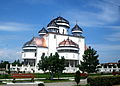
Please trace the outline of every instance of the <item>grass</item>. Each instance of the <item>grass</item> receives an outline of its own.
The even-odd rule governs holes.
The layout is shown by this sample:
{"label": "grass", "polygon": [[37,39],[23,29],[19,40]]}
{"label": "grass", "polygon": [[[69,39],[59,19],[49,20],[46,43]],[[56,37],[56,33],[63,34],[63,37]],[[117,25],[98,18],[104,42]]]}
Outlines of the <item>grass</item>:
{"label": "grass", "polygon": [[[49,79],[50,78],[50,74],[48,73],[43,73],[45,74],[39,73],[37,73],[35,74],[36,78],[44,78]],[[62,73],[59,78],[66,77],[74,77],[74,73]],[[85,79],[87,77],[82,76],[81,79]],[[58,76],[56,75],[54,75],[54,78],[58,78]]]}
{"label": "grass", "polygon": [[96,73],[98,74],[91,73],[93,74],[89,74],[89,76],[100,76],[109,75],[113,75],[110,73]]}
{"label": "grass", "polygon": [[43,79],[45,80],[36,80],[39,81],[43,81],[44,83],[48,83],[61,82],[66,82],[71,80],[63,79],[57,79],[49,80]]}
{"label": "grass", "polygon": [[[50,76],[50,74],[48,73],[35,73],[36,78],[49,78]],[[72,73],[64,73],[59,76],[61,77],[74,77],[74,74]],[[58,76],[54,75],[55,78],[58,78],[56,77]]]}

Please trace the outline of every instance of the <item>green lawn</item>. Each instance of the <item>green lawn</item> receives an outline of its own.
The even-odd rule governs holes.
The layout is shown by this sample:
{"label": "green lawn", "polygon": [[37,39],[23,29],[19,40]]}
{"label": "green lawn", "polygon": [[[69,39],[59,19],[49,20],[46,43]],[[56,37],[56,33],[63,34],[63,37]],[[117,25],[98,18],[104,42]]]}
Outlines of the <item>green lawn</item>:
{"label": "green lawn", "polygon": [[[36,78],[49,78],[50,76],[50,74],[48,73],[35,73]],[[64,73],[59,76],[61,77],[74,77],[74,74],[72,73]],[[57,78],[57,75],[55,75],[53,76]]]}
{"label": "green lawn", "polygon": [[48,80],[44,79],[46,80],[36,80],[39,81],[43,81],[44,83],[48,83],[61,82],[66,82],[71,80],[62,79],[58,79]]}

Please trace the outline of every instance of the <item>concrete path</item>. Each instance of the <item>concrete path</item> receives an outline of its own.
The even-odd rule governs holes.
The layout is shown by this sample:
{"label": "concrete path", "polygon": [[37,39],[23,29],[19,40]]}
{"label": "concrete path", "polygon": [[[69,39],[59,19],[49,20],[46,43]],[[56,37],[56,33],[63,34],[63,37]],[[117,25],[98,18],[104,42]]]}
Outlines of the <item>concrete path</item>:
{"label": "concrete path", "polygon": [[[67,82],[63,82],[49,83],[44,83],[45,86],[71,86],[76,85],[75,81],[71,81]],[[1,85],[0,86],[38,86],[38,84],[34,83],[28,83],[30,84],[26,83],[17,83],[13,84]],[[87,84],[87,79],[84,79],[80,81],[80,84],[84,85]]]}
{"label": "concrete path", "polygon": [[[76,84],[74,81],[71,81],[67,82],[63,82],[49,83],[44,83],[45,86],[72,86]],[[34,83],[35,84],[31,83],[17,83],[13,84],[1,85],[0,86],[38,86],[38,84]],[[84,84],[86,84],[86,80],[82,81],[79,83],[83,85]]]}
{"label": "concrete path", "polygon": [[[72,86],[76,84],[75,82],[59,82],[55,83],[44,83],[45,86]],[[0,85],[1,86],[39,86],[36,84],[8,84],[6,85]]]}

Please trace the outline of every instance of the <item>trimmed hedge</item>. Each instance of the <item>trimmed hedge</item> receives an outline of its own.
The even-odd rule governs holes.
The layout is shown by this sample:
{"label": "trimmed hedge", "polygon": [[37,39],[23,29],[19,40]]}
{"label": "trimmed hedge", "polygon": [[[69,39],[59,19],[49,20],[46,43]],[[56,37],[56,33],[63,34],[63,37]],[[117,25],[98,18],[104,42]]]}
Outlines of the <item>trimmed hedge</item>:
{"label": "trimmed hedge", "polygon": [[100,77],[88,77],[87,81],[88,83],[89,84],[91,85],[89,86],[109,86],[116,85],[120,84],[120,76],[100,76],[102,77],[98,76]]}
{"label": "trimmed hedge", "polygon": [[10,78],[10,75],[8,74],[0,74],[0,79],[6,79]]}
{"label": "trimmed hedge", "polygon": [[38,86],[46,86],[42,83],[39,83]]}

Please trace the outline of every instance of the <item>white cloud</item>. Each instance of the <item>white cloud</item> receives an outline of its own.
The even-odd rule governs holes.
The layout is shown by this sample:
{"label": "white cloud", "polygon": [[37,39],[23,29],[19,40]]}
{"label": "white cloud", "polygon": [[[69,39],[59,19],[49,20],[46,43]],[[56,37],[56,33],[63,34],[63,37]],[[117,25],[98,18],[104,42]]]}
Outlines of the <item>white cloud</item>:
{"label": "white cloud", "polygon": [[113,32],[111,34],[107,35],[104,37],[106,40],[112,41],[116,42],[114,41],[120,41],[120,26],[105,26],[105,28],[111,29]]}
{"label": "white cloud", "polygon": [[[119,11],[120,1],[115,0],[117,1],[113,0],[108,0],[110,1],[106,0],[102,0],[104,1],[97,1],[91,4],[93,5],[93,6],[100,10],[101,11],[97,13],[100,20],[102,20],[102,22],[107,23],[115,22],[115,21],[119,20],[120,15]],[[113,5],[113,3],[114,3],[114,4]],[[119,3],[119,4],[118,5],[118,3]]]}
{"label": "white cloud", "polygon": [[11,49],[5,48],[1,48],[0,51],[0,60],[4,60],[13,61],[19,59],[21,59],[21,53],[19,49],[15,48]]}
{"label": "white cloud", "polygon": [[32,26],[28,24],[24,24],[15,22],[0,22],[0,30],[3,31],[21,31],[28,30],[32,28]]}
{"label": "white cloud", "polygon": [[120,41],[120,32],[117,32],[106,36],[105,40],[106,39],[110,41]]}
{"label": "white cloud", "polygon": [[106,28],[110,28],[117,31],[120,31],[120,26],[105,26]]}
{"label": "white cloud", "polygon": [[103,1],[112,5],[120,6],[120,0],[103,0]]}
{"label": "white cloud", "polygon": [[[90,9],[92,9],[93,7],[94,11],[92,10],[86,10],[78,9],[74,9],[66,10],[68,11],[64,12],[64,15],[67,15],[67,17],[70,17],[70,21],[75,21],[77,20],[80,25],[83,26],[95,26],[93,27],[100,26],[105,26],[109,24],[113,23],[119,20],[120,16],[119,7],[115,5],[110,4],[110,3],[99,1],[92,0],[92,1],[91,3],[87,3],[88,8],[91,7]],[[77,22],[71,22],[74,24]]]}
{"label": "white cloud", "polygon": [[18,35],[8,35],[4,34],[6,35],[0,35],[0,41],[3,41],[3,43],[6,39],[6,41],[10,40],[14,40],[23,39]]}
{"label": "white cloud", "polygon": [[100,62],[103,62],[101,63],[106,62],[118,62],[116,61],[120,60],[120,52],[119,54],[120,49],[120,45],[106,44],[87,44],[96,50],[99,55],[99,58]]}
{"label": "white cloud", "polygon": [[99,51],[105,52],[106,51],[120,51],[120,45],[107,44],[88,44],[93,47]]}
{"label": "white cloud", "polygon": [[75,20],[76,21],[77,19],[77,23],[82,26],[97,26],[105,24],[102,22],[101,23],[98,17],[98,14],[90,12],[86,12],[82,11],[82,12],[74,10],[70,11],[69,11],[64,14],[68,16],[68,14],[70,18],[69,18],[72,24],[76,24]]}

